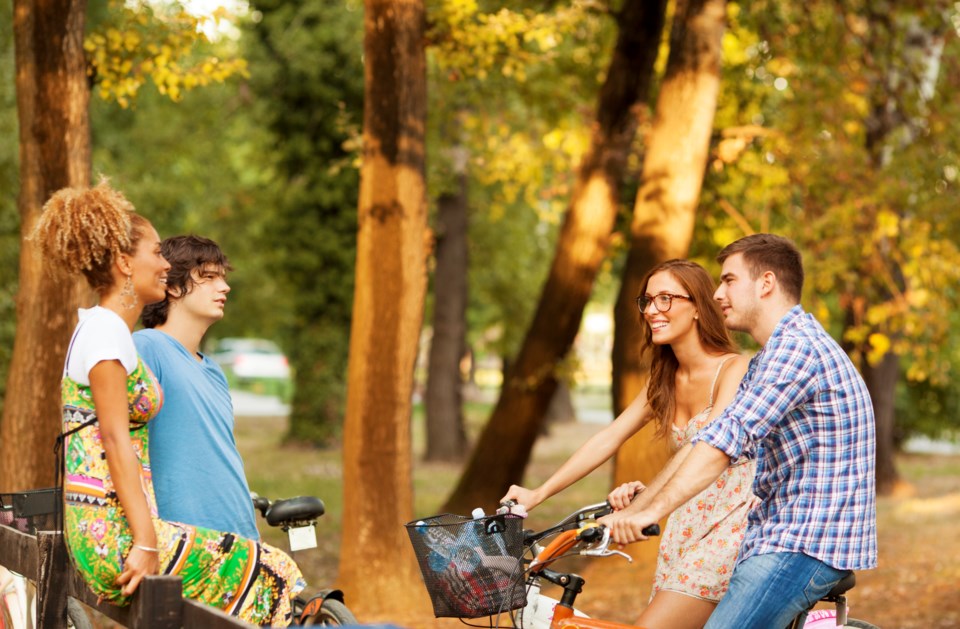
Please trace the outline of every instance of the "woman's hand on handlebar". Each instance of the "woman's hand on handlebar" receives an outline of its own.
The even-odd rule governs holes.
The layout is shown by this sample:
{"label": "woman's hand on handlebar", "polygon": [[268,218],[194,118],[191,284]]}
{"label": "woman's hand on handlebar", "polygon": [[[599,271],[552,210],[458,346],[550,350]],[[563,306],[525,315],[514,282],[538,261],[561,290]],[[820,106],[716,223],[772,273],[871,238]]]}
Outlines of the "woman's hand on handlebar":
{"label": "woman's hand on handlebar", "polygon": [[541,503],[543,499],[539,498],[536,491],[527,489],[516,485],[512,485],[504,496],[500,500],[501,505],[510,499],[519,505],[523,505],[528,512]]}
{"label": "woman's hand on handlebar", "polygon": [[645,489],[645,485],[638,481],[634,481],[623,484],[611,491],[606,499],[616,512],[626,508],[638,494]]}

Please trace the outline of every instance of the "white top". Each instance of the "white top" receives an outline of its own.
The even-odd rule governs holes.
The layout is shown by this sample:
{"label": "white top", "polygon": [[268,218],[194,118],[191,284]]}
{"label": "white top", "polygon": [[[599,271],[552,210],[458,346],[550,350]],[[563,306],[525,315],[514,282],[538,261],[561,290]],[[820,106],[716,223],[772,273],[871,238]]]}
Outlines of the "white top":
{"label": "white top", "polygon": [[128,375],[134,371],[138,362],[136,349],[129,329],[125,321],[114,312],[99,305],[89,309],[78,309],[79,322],[74,332],[68,351],[65,374],[81,385],[89,386],[89,372],[99,362],[107,360],[119,360]]}

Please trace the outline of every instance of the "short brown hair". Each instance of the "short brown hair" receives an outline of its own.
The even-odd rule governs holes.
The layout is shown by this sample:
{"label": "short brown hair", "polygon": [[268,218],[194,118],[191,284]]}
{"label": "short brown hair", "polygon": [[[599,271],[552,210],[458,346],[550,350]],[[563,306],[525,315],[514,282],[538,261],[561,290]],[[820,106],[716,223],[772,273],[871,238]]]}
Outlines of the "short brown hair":
{"label": "short brown hair", "polygon": [[742,254],[745,262],[751,273],[751,279],[757,279],[762,273],[770,271],[775,274],[786,295],[799,304],[801,298],[804,280],[804,272],[801,253],[792,241],[784,237],[767,233],[761,233],[744,237],[725,247],[717,256],[717,261],[722,264],[728,258],[736,254]]}
{"label": "short brown hair", "polygon": [[203,270],[208,264],[226,271],[233,270],[227,258],[216,242],[203,237],[192,235],[182,235],[167,238],[161,242],[161,253],[171,266],[167,274],[167,294],[163,300],[146,306],[142,314],[143,325],[147,328],[153,328],[166,322],[171,300],[180,299],[191,291],[194,285],[193,271],[198,269]]}
{"label": "short brown hair", "polygon": [[114,284],[111,266],[119,254],[132,254],[150,226],[147,219],[135,213],[133,205],[118,191],[114,190],[104,178],[94,188],[65,188],[56,192],[46,203],[31,238],[36,242],[44,258],[59,265],[60,269],[72,274],[83,274],[92,288],[102,294]]}

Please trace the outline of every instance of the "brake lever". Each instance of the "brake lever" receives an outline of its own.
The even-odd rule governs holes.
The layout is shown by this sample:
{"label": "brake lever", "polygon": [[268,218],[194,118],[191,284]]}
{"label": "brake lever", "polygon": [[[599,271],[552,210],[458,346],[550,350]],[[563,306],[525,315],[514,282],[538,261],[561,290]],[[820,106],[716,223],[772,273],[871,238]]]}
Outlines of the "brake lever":
{"label": "brake lever", "polygon": [[603,525],[602,530],[603,531],[601,540],[595,544],[593,548],[584,549],[578,552],[582,556],[588,556],[605,557],[615,555],[623,556],[627,561],[632,563],[633,559],[630,555],[618,550],[609,549],[610,535],[610,529]]}

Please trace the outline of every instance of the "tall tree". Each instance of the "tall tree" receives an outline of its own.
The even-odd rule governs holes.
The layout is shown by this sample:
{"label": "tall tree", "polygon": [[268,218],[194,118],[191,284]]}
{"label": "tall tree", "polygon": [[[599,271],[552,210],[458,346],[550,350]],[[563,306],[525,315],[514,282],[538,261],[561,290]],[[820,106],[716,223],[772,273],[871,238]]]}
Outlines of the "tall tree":
{"label": "tall tree", "polygon": [[[869,77],[869,113],[865,121],[865,147],[874,177],[882,177],[890,164],[893,151],[901,151],[914,142],[927,125],[920,115],[932,97],[943,49],[943,22],[925,28],[919,14],[912,12],[891,18],[888,5],[867,3],[864,8],[867,21],[862,58]],[[872,356],[877,350],[868,342],[852,344],[872,400],[876,419],[877,447],[876,456],[877,492],[883,494],[890,493],[899,479],[895,463],[895,390],[901,375],[901,359],[896,351],[883,352],[879,360]],[[873,277],[872,296],[880,303],[897,302],[907,289],[902,260],[897,253],[899,233],[886,233],[879,238],[874,253],[862,261],[862,277]],[[864,324],[855,299],[845,299],[848,320],[853,327]],[[885,333],[891,345],[904,336],[900,330],[886,329]],[[900,221],[907,217],[907,211],[892,207]]]}
{"label": "tall tree", "polygon": [[579,166],[569,208],[562,227],[555,256],[531,325],[517,357],[507,371],[496,407],[478,442],[465,471],[444,508],[455,512],[494,502],[513,483],[521,479],[547,409],[557,387],[557,367],[569,351],[575,337],[598,270],[605,257],[618,210],[618,198],[629,151],[637,126],[636,108],[641,105],[649,87],[664,20],[665,2],[626,1],[617,16],[618,33],[613,56],[599,98],[590,147]]}
{"label": "tall tree", "polygon": [[[658,97],[654,122],[647,136],[641,183],[636,200],[630,234],[630,247],[615,308],[615,331],[613,353],[613,406],[617,415],[638,395],[644,385],[647,368],[640,354],[640,324],[635,301],[643,275],[659,262],[687,256],[693,235],[695,216],[708,155],[719,89],[722,53],[721,44],[725,24],[726,0],[679,0],[671,28],[669,58]],[[653,426],[649,426],[630,439],[618,453],[614,483],[652,478],[665,462],[668,454],[663,442],[653,438]]]}
{"label": "tall tree", "polygon": [[[804,302],[849,350],[870,388],[877,420],[878,491],[890,490],[897,479],[893,458],[902,424],[894,414],[904,375],[909,383],[949,383],[950,347],[956,343],[949,319],[939,313],[955,310],[956,292],[951,290],[958,262],[955,213],[946,210],[955,194],[951,164],[959,140],[950,121],[957,116],[955,66],[955,11],[947,2],[845,2],[826,0],[798,6],[778,1],[756,3],[741,19],[755,28],[757,61],[750,73],[767,100],[751,114],[779,131],[734,169],[763,175],[767,185],[757,185],[753,176],[733,187],[734,176],[726,175],[724,206],[739,206],[741,218],[761,229],[764,223],[796,239],[805,253],[809,280]],[[763,196],[744,191],[765,189]],[[765,174],[780,169],[778,178]]]}
{"label": "tall tree", "polygon": [[20,134],[20,191],[18,199],[22,238],[17,303],[17,328],[0,429],[0,444],[4,450],[0,460],[0,491],[20,490],[52,484],[54,467],[52,456],[36,456],[42,452],[50,452],[60,425],[60,406],[55,387],[60,378],[70,331],[75,322],[75,309],[84,293],[77,282],[45,274],[39,254],[28,240],[46,200],[59,188],[88,185],[90,181],[90,133],[88,113],[89,93],[83,47],[86,2],[82,0],[15,0],[14,12],[17,106]]}
{"label": "tall tree", "polygon": [[409,606],[409,585],[419,580],[413,560],[398,562],[396,550],[408,544],[401,524],[413,516],[410,449],[411,396],[426,285],[426,205],[424,141],[426,117],[426,71],[424,46],[425,10],[421,0],[366,0],[364,17],[365,97],[356,274],[348,375],[347,412],[344,433],[344,528],[339,571],[341,584],[352,593],[351,606],[368,618]]}
{"label": "tall tree", "polygon": [[455,146],[452,152],[453,180],[451,189],[441,193],[437,200],[435,269],[434,276],[433,334],[430,343],[425,403],[427,442],[425,459],[435,461],[459,461],[467,449],[467,439],[463,420],[462,397],[463,380],[460,365],[466,349],[468,262],[468,230],[469,214],[465,146]]}

